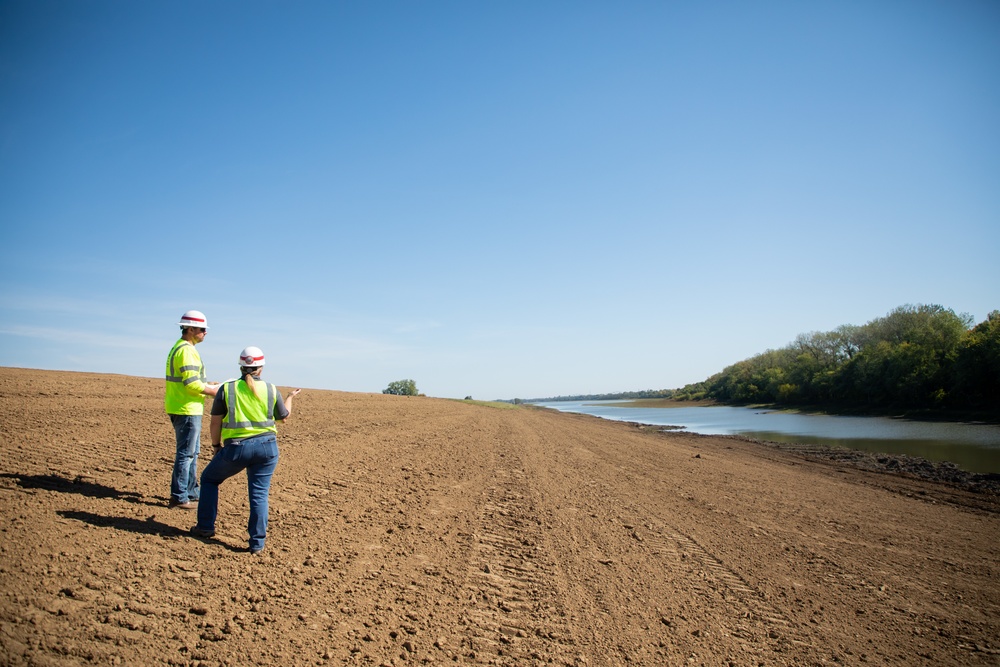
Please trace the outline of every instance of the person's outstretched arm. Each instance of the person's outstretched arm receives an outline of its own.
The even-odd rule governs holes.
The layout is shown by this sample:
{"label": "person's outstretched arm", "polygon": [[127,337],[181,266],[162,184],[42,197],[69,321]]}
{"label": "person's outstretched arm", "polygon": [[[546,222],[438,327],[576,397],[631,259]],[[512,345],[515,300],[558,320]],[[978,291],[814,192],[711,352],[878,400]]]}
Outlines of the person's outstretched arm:
{"label": "person's outstretched arm", "polygon": [[292,411],[293,403],[293,398],[301,392],[301,389],[297,388],[289,392],[288,396],[283,398],[283,402],[286,409],[288,413],[284,419],[287,419],[290,415]]}

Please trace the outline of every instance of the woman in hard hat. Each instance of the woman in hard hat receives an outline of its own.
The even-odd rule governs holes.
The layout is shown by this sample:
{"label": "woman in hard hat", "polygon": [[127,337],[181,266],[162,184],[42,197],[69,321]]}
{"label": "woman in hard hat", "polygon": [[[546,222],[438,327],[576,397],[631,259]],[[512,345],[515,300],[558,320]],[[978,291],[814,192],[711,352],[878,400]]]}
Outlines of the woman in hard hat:
{"label": "woman in hard hat", "polygon": [[263,351],[251,345],[243,350],[240,356],[241,379],[223,383],[216,395],[211,412],[210,428],[214,456],[201,475],[201,498],[198,506],[197,523],[191,530],[192,535],[205,538],[214,536],[218,501],[218,487],[222,482],[243,470],[247,472],[250,510],[248,526],[250,554],[259,554],[264,547],[268,517],[268,498],[271,478],[278,462],[278,450],[275,423],[286,419],[291,413],[293,398],[302,390],[294,389],[284,401],[275,386],[260,379],[265,362]]}

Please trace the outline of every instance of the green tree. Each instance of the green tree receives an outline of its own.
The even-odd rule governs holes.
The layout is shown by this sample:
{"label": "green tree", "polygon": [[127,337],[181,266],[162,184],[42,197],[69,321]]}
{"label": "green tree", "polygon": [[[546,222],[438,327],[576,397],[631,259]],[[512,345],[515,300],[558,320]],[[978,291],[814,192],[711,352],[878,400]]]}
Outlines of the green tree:
{"label": "green tree", "polygon": [[995,407],[1000,404],[1000,311],[995,310],[989,313],[987,319],[966,333],[959,348],[954,368],[955,384],[954,402],[960,407]]}
{"label": "green tree", "polygon": [[383,394],[410,396],[416,396],[418,393],[415,381],[411,379],[404,379],[390,382],[387,388],[383,390]]}
{"label": "green tree", "polygon": [[952,310],[936,305],[908,305],[897,308],[884,317],[876,319],[861,327],[857,337],[861,347],[835,373],[833,398],[850,404],[874,407],[939,407],[948,396],[955,381],[955,362],[972,320],[968,315],[956,315]]}

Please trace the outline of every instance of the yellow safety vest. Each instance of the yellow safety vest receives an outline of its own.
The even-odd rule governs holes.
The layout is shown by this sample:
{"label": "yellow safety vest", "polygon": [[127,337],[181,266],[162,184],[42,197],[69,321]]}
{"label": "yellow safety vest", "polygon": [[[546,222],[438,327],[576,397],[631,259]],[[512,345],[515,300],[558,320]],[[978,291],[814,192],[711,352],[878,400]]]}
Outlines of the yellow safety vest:
{"label": "yellow safety vest", "polygon": [[194,345],[182,338],[175,343],[167,358],[166,369],[165,411],[169,414],[188,415],[202,415],[204,411],[204,396],[202,392],[206,384],[205,368]]}
{"label": "yellow safety vest", "polygon": [[255,378],[253,391],[243,379],[226,382],[223,386],[224,396],[227,408],[227,412],[223,420],[221,437],[224,445],[268,432],[276,432],[274,410],[277,394],[276,386]]}

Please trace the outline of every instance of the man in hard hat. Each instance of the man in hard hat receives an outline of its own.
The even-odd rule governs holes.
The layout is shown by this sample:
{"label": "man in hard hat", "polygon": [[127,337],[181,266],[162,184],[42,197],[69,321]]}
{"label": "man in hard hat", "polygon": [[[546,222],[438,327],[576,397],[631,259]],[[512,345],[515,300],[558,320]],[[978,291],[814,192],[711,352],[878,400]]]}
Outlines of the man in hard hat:
{"label": "man in hard hat", "polygon": [[204,314],[196,309],[185,312],[180,321],[181,337],[171,349],[166,361],[165,411],[169,416],[175,431],[176,441],[176,452],[171,481],[169,508],[196,509],[200,493],[197,462],[200,451],[200,440],[205,396],[215,396],[219,385],[207,383],[204,365],[194,346],[204,341],[208,326]]}

